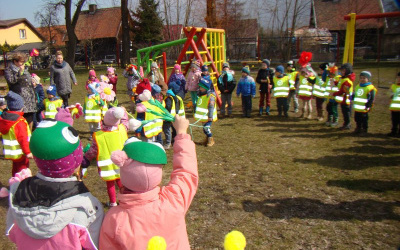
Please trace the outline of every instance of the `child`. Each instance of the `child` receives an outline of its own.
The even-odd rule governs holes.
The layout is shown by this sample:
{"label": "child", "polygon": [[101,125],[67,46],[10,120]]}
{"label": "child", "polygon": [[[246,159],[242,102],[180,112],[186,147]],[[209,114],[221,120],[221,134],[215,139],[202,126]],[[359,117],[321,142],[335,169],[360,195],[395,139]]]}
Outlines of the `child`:
{"label": "child", "polygon": [[151,83],[154,84],[158,85],[161,89],[161,93],[163,97],[161,99],[161,103],[164,96],[165,98],[168,87],[165,83],[165,81],[163,75],[162,75],[156,62],[152,62],[151,66],[151,70],[147,76]]}
{"label": "child", "polygon": [[[95,132],[100,130],[100,122],[102,118],[102,112],[104,104],[104,102],[99,96],[96,90],[96,86],[95,83],[93,83],[88,85],[87,94],[85,98],[84,108],[83,106],[85,117],[85,121],[88,123],[89,129],[92,135]],[[91,135],[90,140],[92,137]]]}
{"label": "child", "polygon": [[129,128],[128,121],[128,117],[124,109],[119,107],[108,109],[105,115],[101,130],[94,133],[93,138],[94,138],[89,149],[85,154],[82,163],[82,168],[87,168],[92,160],[96,158],[98,168],[100,177],[107,183],[107,191],[109,198],[108,206],[110,207],[117,206],[115,188],[115,183],[120,190],[122,186],[120,180],[120,168],[111,162],[111,152],[118,150],[122,150],[124,143],[127,139],[127,131]]}
{"label": "child", "polygon": [[390,134],[389,132],[388,136],[395,137],[395,136],[400,137],[400,72],[399,72],[396,79],[396,83],[391,85],[391,89],[392,93],[391,102],[389,110],[391,111],[392,124],[392,128]]}
{"label": "child", "polygon": [[23,112],[24,102],[23,98],[19,95],[10,90],[6,98],[8,106],[8,110],[3,112],[0,117],[0,133],[2,134],[4,153],[4,158],[12,160],[12,176],[24,169],[29,168],[29,159],[32,159],[32,154],[29,148],[29,140],[31,132],[25,118],[23,116]]}
{"label": "child", "polygon": [[[183,101],[181,97],[177,94],[180,90],[180,86],[174,82],[171,82],[169,86],[169,90],[167,92],[167,97],[163,100],[163,105],[174,117],[177,113],[180,116],[185,117],[185,111]],[[172,127],[172,123],[168,121],[164,121],[163,124],[163,131],[165,135],[165,140],[164,149],[166,150],[170,149],[172,142],[172,141],[176,135],[176,130]],[[171,131],[171,126],[172,128],[172,134]]]}
{"label": "child", "polygon": [[106,75],[109,80],[109,83],[113,85],[113,90],[116,94],[117,92],[117,86],[118,76],[115,72],[115,68],[112,67],[108,67],[107,69],[107,73]]}
{"label": "child", "polygon": [[[243,115],[241,116],[249,118],[251,117],[252,103],[252,98],[254,98],[256,93],[256,89],[254,80],[250,75],[250,71],[248,67],[243,67],[242,70],[242,76],[239,81],[238,84],[236,93],[238,97],[242,94],[242,107]],[[269,113],[269,108],[268,111]]]}
{"label": "child", "polygon": [[7,102],[5,96],[0,96],[0,115],[3,114],[4,110],[5,112],[7,108]]}
{"label": "child", "polygon": [[126,68],[122,75],[126,78],[127,78],[127,85],[126,83],[127,89],[127,93],[130,98],[134,96],[134,90],[139,82],[140,78],[138,73],[137,70],[137,66],[133,64],[129,64]]}
{"label": "child", "polygon": [[284,74],[284,66],[280,65],[276,67],[275,71],[275,75],[273,79],[274,89],[274,97],[276,98],[277,102],[278,116],[282,116],[282,110],[284,115],[287,119],[288,115],[288,111],[289,107],[288,102],[289,88],[290,90],[289,81],[289,77],[285,75]]}
{"label": "child", "polygon": [[185,91],[186,81],[185,77],[182,73],[181,71],[181,67],[179,64],[175,64],[174,66],[174,70],[169,79],[168,86],[168,88],[170,88],[169,86],[171,82],[174,82],[179,85],[180,88],[178,93],[176,94],[179,95],[183,100],[185,97]]}
{"label": "child", "polygon": [[217,116],[216,97],[215,92],[211,88],[212,83],[211,80],[201,78],[199,84],[199,88],[196,107],[194,117],[196,121],[203,122],[203,131],[206,137],[204,144],[208,147],[214,146],[215,142],[212,136],[211,128],[212,122],[217,121]]}
{"label": "child", "polygon": [[294,62],[292,60],[287,62],[287,68],[286,66],[287,72],[287,74],[285,74],[289,77],[290,91],[289,89],[288,104],[289,108],[290,108],[290,104],[292,98],[293,99],[294,111],[296,113],[298,113],[298,107],[299,105],[297,96],[297,92],[299,81],[299,73],[294,66]]}
{"label": "child", "polygon": [[353,82],[355,79],[355,75],[353,72],[352,65],[349,63],[344,63],[339,69],[341,73],[341,78],[338,83],[337,86],[339,90],[337,92],[333,93],[333,96],[335,96],[335,100],[339,103],[340,103],[342,111],[344,121],[343,125],[340,129],[344,130],[348,130],[351,128],[350,117],[351,113],[350,96],[352,95],[353,91]]}
{"label": "child", "polygon": [[46,90],[48,99],[47,97],[43,102],[45,114],[45,118],[49,119],[54,119],[56,114],[57,114],[57,108],[59,108],[63,106],[63,101],[57,95],[56,85],[50,85],[48,89]]}
{"label": "child", "polygon": [[266,107],[265,111],[267,116],[268,115],[269,115],[270,108],[271,90],[272,84],[273,74],[270,68],[269,69],[270,63],[271,62],[267,59],[263,59],[261,65],[261,69],[259,69],[256,79],[256,82],[261,85],[260,86],[259,90],[260,94],[259,109],[259,115],[262,115],[263,111],[264,103],[265,102]]}
{"label": "child", "polygon": [[228,115],[226,116],[231,117],[232,113],[232,93],[234,90],[236,86],[236,81],[232,73],[229,68],[229,64],[227,62],[222,64],[222,70],[221,74],[218,79],[218,89],[220,90],[221,94],[222,106],[221,104],[220,113],[221,117],[224,118],[225,114],[226,105],[228,105],[227,110]]}
{"label": "child", "polygon": [[188,91],[190,94],[192,102],[194,108],[195,110],[197,98],[197,94],[199,82],[201,78],[201,75],[200,68],[196,61],[192,61],[191,65],[191,69],[188,74],[187,80],[186,82],[185,91]]}
{"label": "child", "polygon": [[45,96],[42,84],[40,83],[40,79],[36,74],[32,73],[31,75],[32,79],[32,83],[34,87],[35,92],[37,101],[37,111],[35,115],[34,114],[34,119],[33,128],[36,128],[37,124],[42,121],[42,113],[41,113],[44,109],[43,100],[44,102]]}
{"label": "child", "polygon": [[87,81],[86,82],[86,89],[88,89],[88,85],[92,83],[98,83],[99,81],[96,75],[96,73],[94,69],[90,69],[92,70],[89,70],[89,76]]}
{"label": "child", "polygon": [[135,137],[130,139],[125,143],[123,151],[116,151],[112,153],[111,160],[121,168],[121,180],[123,187],[119,195],[120,205],[110,209],[104,220],[100,235],[100,249],[120,249],[122,245],[124,249],[147,249],[147,243],[154,236],[160,236],[164,238],[169,249],[190,249],[186,228],[185,217],[198,187],[198,173],[195,146],[190,137],[186,132],[189,124],[188,120],[182,117],[177,116],[173,125],[177,131],[177,135],[175,139],[173,161],[173,169],[169,183],[163,187],[159,187],[162,179],[162,166],[167,163],[167,157],[165,151],[156,144],[138,141]]}
{"label": "child", "polygon": [[103,205],[90,193],[83,181],[78,181],[74,173],[78,172],[83,156],[82,148],[77,131],[67,124],[62,122],[44,120],[40,123],[32,135],[30,146],[39,171],[36,176],[27,178],[11,185],[9,201],[10,206],[7,216],[7,237],[16,244],[18,249],[98,249],[100,227],[104,217]]}
{"label": "child", "polygon": [[368,113],[371,109],[373,105],[377,91],[370,81],[372,76],[369,71],[362,71],[360,74],[360,83],[355,87],[353,103],[353,107],[355,112],[355,116],[356,128],[354,132],[356,134],[364,134],[368,133]]}
{"label": "child", "polygon": [[338,68],[332,63],[333,64],[329,64],[328,71],[328,76],[326,80],[325,96],[328,100],[328,102],[326,108],[328,115],[327,119],[326,126],[335,127],[338,125],[338,118],[337,103],[335,100],[335,96],[334,98],[333,93],[338,91],[336,84],[340,79],[340,76],[338,76]]}
{"label": "child", "polygon": [[[299,98],[302,102],[301,107],[302,105],[302,112],[300,118],[303,118],[312,119],[312,93],[313,83],[315,83],[315,78],[313,73],[306,67],[305,67],[301,69],[301,75],[299,78],[299,87],[298,96]],[[306,115],[307,110],[308,111],[308,115]]]}
{"label": "child", "polygon": [[313,96],[314,96],[316,100],[317,118],[318,121],[323,121],[323,104],[325,101],[325,93],[327,73],[327,69],[328,63],[323,63],[319,65],[320,74],[322,77],[317,79],[313,87]]}

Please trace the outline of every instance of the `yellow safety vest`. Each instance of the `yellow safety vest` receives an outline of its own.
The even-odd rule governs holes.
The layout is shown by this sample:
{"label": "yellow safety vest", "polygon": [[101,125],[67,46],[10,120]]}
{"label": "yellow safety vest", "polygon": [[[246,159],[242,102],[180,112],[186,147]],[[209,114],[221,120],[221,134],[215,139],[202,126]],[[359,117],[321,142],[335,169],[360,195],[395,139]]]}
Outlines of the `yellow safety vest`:
{"label": "yellow safety vest", "polygon": [[296,79],[298,74],[298,71],[294,71],[292,72],[287,74],[289,77],[290,78],[289,82],[290,86],[290,90],[294,90],[296,89],[295,84]]}
{"label": "yellow safety vest", "polygon": [[376,88],[371,84],[372,85],[370,85],[363,87],[362,87],[359,85],[356,86],[355,91],[354,99],[353,103],[353,107],[356,112],[360,112],[364,113],[368,112],[366,109],[366,104],[368,101],[368,94]]}
{"label": "yellow safety vest", "polygon": [[[329,94],[337,92],[339,90],[337,86],[334,83],[334,82],[331,83],[331,78],[328,77],[326,80],[325,94],[325,98],[331,99],[335,99],[335,97]],[[333,78],[333,81],[339,81],[340,80],[340,76],[335,76],[337,77]]]}
{"label": "yellow safety vest", "polygon": [[[177,115],[176,114],[176,104],[174,98],[171,96],[167,96],[164,100],[162,104],[164,107],[166,106],[165,101],[166,98],[171,98],[172,102],[172,104],[170,114],[173,116]],[[185,117],[185,111],[183,102],[181,97],[180,96],[176,96],[179,101],[179,104],[180,106],[178,111],[178,115],[182,117]]]}
{"label": "yellow safety vest", "polygon": [[10,129],[7,133],[2,135],[4,155],[5,159],[17,160],[21,158],[24,154],[15,134],[15,126],[18,122],[23,121],[26,125],[27,132],[28,136],[28,141],[29,141],[31,134],[31,130],[30,132],[29,126],[25,119],[20,118]]}
{"label": "yellow safety vest", "polygon": [[303,76],[300,76],[299,79],[299,88],[298,95],[301,96],[307,97],[311,97],[312,93],[312,88],[313,90],[312,84],[308,82],[307,78]]}
{"label": "yellow safety vest", "polygon": [[[152,121],[144,125],[143,126],[143,130],[146,137],[149,138],[156,136],[160,133],[162,132],[163,121],[159,116],[146,112],[145,115],[145,120],[152,120]],[[161,109],[153,105],[146,101],[141,103],[145,106],[145,107],[150,109],[159,113],[161,113]],[[154,98],[151,99],[154,101]]]}
{"label": "yellow safety vest", "polygon": [[283,78],[278,78],[275,76],[273,77],[274,89],[274,97],[278,98],[283,97],[287,97],[289,93],[289,77],[287,76],[281,77]]}
{"label": "yellow safety vest", "polygon": [[320,98],[324,98],[325,95],[326,83],[322,81],[322,79],[318,78],[319,82],[317,82],[314,84],[313,91],[313,96]]}
{"label": "yellow safety vest", "polygon": [[[346,103],[348,105],[350,105],[350,96],[353,91],[353,82],[348,78],[341,78],[337,86],[338,87],[338,91],[340,90],[343,83],[347,81],[350,82],[351,86],[349,90],[349,94],[346,94]],[[335,98],[336,102],[341,103],[343,102],[343,95],[345,95],[344,93],[342,96],[335,96]]]}
{"label": "yellow safety vest", "polygon": [[389,109],[391,110],[389,111],[400,111],[400,85],[396,84],[392,84],[391,87],[391,89],[393,93],[393,97],[391,101]]}
{"label": "yellow safety vest", "polygon": [[[211,95],[212,96],[216,99],[215,95],[214,94],[206,95],[208,94],[202,96],[198,96],[196,106],[195,115],[194,117],[196,121],[200,120],[200,122],[208,122],[208,107],[210,99]],[[214,104],[214,107],[212,119],[213,122],[217,121],[217,114],[216,101]]]}
{"label": "yellow safety vest", "polygon": [[97,161],[97,165],[99,169],[99,173],[101,178],[106,181],[111,181],[120,178],[120,170],[118,166],[114,164],[111,160],[111,153],[117,150],[122,150],[125,142],[128,139],[127,132],[124,125],[120,124],[117,130],[111,131],[98,131],[94,133],[94,138],[97,144],[98,150]]}
{"label": "yellow safety vest", "polygon": [[49,118],[54,119],[57,113],[57,108],[58,108],[62,107],[63,103],[64,102],[60,99],[59,99],[52,101],[46,98],[44,101],[45,110],[44,114],[45,116],[45,118]]}
{"label": "yellow safety vest", "polygon": [[89,99],[86,95],[85,100],[85,121],[88,122],[100,122],[102,117],[102,111],[100,105],[94,100],[96,99],[91,98]]}

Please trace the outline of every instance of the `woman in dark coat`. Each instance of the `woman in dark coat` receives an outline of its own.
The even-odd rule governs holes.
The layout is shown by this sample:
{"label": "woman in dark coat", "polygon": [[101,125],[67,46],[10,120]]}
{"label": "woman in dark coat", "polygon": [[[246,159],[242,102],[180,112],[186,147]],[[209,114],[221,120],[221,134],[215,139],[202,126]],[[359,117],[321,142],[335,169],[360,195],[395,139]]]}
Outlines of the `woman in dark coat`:
{"label": "woman in dark coat", "polygon": [[24,106],[23,108],[24,116],[32,131],[33,118],[37,110],[37,106],[36,97],[30,74],[25,67],[26,55],[19,52],[13,55],[12,61],[9,65],[5,70],[5,78],[7,82],[10,91],[12,91],[20,95],[24,100]]}

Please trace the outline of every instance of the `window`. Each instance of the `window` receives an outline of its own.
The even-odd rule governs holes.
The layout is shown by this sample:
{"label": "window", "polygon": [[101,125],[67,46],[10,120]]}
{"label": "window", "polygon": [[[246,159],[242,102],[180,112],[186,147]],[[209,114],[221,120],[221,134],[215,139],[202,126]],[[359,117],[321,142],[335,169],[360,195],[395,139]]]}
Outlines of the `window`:
{"label": "window", "polygon": [[26,39],[26,30],[25,29],[21,29],[19,30],[20,38],[21,39]]}

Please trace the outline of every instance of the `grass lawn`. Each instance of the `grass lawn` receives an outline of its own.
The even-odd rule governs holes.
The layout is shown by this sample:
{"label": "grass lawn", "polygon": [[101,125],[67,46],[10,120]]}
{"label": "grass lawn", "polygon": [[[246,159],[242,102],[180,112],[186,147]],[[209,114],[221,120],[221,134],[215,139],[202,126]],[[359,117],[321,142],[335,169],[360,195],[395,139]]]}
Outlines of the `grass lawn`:
{"label": "grass lawn", "polygon": [[[400,139],[386,137],[392,125],[388,107],[390,100],[389,85],[394,81],[398,67],[379,68],[380,82],[376,101],[369,120],[369,135],[361,137],[354,136],[350,132],[327,127],[321,122],[296,118],[292,108],[288,119],[277,117],[275,98],[271,100],[272,111],[270,116],[256,117],[259,97],[253,99],[253,118],[241,118],[241,100],[234,96],[234,117],[219,120],[211,126],[216,143],[212,148],[196,145],[200,178],[198,191],[186,217],[189,239],[193,249],[222,249],[224,235],[234,229],[243,232],[247,239],[248,249],[397,249],[400,245]],[[108,201],[105,184],[98,175],[95,167],[91,167],[85,182],[93,194],[104,204]],[[70,103],[83,102],[85,93],[84,83],[87,78],[87,70],[76,70],[79,86],[74,86]],[[129,103],[125,91],[125,81],[119,69],[118,96],[122,105],[128,107]],[[0,164],[3,173],[0,178],[1,186],[8,186],[11,162],[1,159]],[[88,127],[81,118],[73,126],[79,130],[84,146],[88,143],[89,131]],[[0,228],[5,228],[5,218],[8,207],[8,200],[3,198],[0,202]],[[16,249],[3,233],[0,239],[1,249]],[[203,141],[204,135],[200,128],[193,128],[193,137],[195,142]],[[164,167],[163,185],[168,182],[171,169],[171,162]],[[372,69],[373,82],[377,82],[377,69]],[[31,169],[37,173],[35,163],[31,160]],[[354,69],[357,75],[366,68]],[[41,71],[38,76],[44,77],[47,72]],[[171,151],[168,151],[168,160],[172,159]],[[106,70],[97,71],[98,76]],[[238,81],[240,72],[235,74]],[[193,123],[190,111],[188,116]],[[343,121],[340,111],[339,120]],[[251,69],[255,75],[257,69]],[[313,101],[315,118],[315,102]]]}

